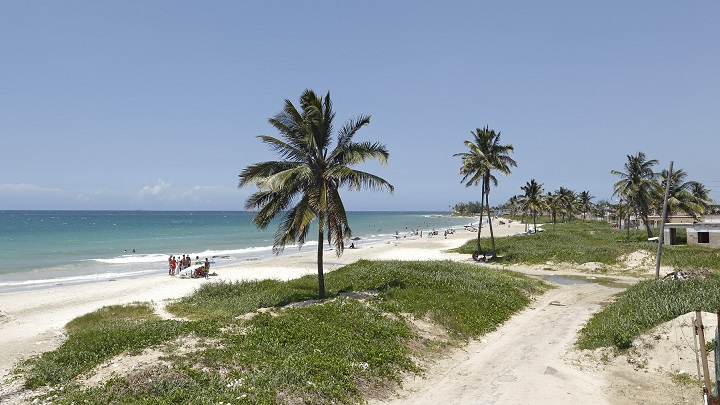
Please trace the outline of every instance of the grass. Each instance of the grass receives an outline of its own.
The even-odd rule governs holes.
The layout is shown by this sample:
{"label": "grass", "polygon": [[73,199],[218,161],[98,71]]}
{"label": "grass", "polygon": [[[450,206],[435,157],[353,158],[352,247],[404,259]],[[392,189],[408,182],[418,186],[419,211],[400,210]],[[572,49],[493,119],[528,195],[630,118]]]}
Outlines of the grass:
{"label": "grass", "polygon": [[[698,308],[714,313],[720,304],[720,282],[717,277],[720,266],[720,250],[693,246],[677,245],[663,247],[662,264],[676,269],[689,268],[702,268],[710,270],[712,275],[709,279],[674,282],[644,281],[630,287],[617,297],[616,301],[594,316],[583,329],[577,344],[580,348],[589,349],[612,346],[622,349],[628,348],[637,337],[658,325]],[[504,264],[543,264],[549,261],[571,263],[599,262],[608,265],[620,265],[620,257],[636,251],[644,251],[655,256],[658,245],[646,241],[646,232],[642,230],[631,230],[629,243],[626,231],[613,229],[607,224],[600,222],[574,221],[568,224],[558,224],[553,232],[551,223],[544,226],[545,232],[534,234],[495,239],[498,256],[496,262]],[[476,249],[477,239],[473,239],[454,251],[470,254]],[[480,238],[485,250],[490,246],[490,238]]]}
{"label": "grass", "polygon": [[[645,232],[631,231],[630,243],[626,241],[626,232],[614,230],[607,224],[602,222],[585,222],[577,220],[567,224],[558,224],[553,232],[551,223],[543,226],[546,231],[530,235],[517,235],[509,237],[495,239],[497,254],[496,262],[507,264],[542,264],[549,261],[556,262],[578,263],[597,262],[609,265],[617,264],[620,257],[638,250],[654,250],[657,246],[648,242]],[[476,250],[477,239],[472,239],[462,246],[454,250],[459,253],[470,254]],[[486,252],[490,250],[491,242],[487,231],[485,237],[481,237],[481,245]]]}
{"label": "grass", "polygon": [[[644,251],[654,256],[657,252],[657,243],[647,241],[647,233],[643,230],[630,230],[630,241],[627,241],[626,230],[615,230],[605,222],[575,220],[569,223],[557,224],[554,231],[551,223],[543,226],[546,231],[531,235],[519,235],[495,239],[498,257],[492,260],[502,264],[543,264],[548,262],[581,263],[596,262],[608,265],[618,265],[622,256],[638,251]],[[676,245],[663,247],[662,265],[677,268],[702,268],[720,270],[720,250],[701,247]],[[471,254],[476,250],[477,242],[476,237],[453,251],[464,254]],[[481,238],[481,245],[484,251],[488,252],[492,243],[487,235]]]}
{"label": "grass", "polygon": [[599,347],[614,346],[620,349],[628,349],[635,338],[656,326],[699,308],[708,312],[716,312],[720,303],[720,280],[714,276],[707,279],[697,279],[681,281],[669,281],[661,282],[653,280],[643,281],[632,286],[619,295],[617,300],[592,317],[588,323],[581,331],[577,346],[583,349],[594,349]]}
{"label": "grass", "polygon": [[137,354],[145,348],[153,346],[192,332],[194,327],[200,326],[181,321],[163,320],[154,315],[152,306],[147,303],[136,303],[124,306],[109,306],[75,319],[65,326],[69,336],[59,349],[44,354],[25,363],[26,373],[26,387],[33,388],[64,383],[81,374],[89,371],[95,366],[115,356],[125,352]]}
{"label": "grass", "polygon": [[[431,336],[420,336],[413,328],[413,317],[431,320],[447,331],[448,344],[459,343],[491,331],[529,303],[531,295],[542,293],[547,287],[544,283],[518,274],[449,261],[432,262],[360,261],[326,275],[326,288],[330,296],[337,297],[339,293],[374,290],[373,298],[363,300],[340,298],[298,307],[283,306],[316,297],[316,279],[310,276],[285,282],[269,280],[239,283],[207,284],[193,294],[169,306],[168,310],[189,320],[163,320],[154,315],[152,305],[145,303],[108,307],[76,319],[67,325],[68,339],[57,349],[26,361],[23,365],[27,388],[50,389],[43,397],[57,404],[86,403],[146,403],[150,404],[183,403],[203,404],[234,403],[270,404],[279,403],[360,403],[368,391],[400,383],[401,373],[421,371],[414,361],[438,346]],[[90,387],[79,384],[76,377],[90,374],[95,367],[121,353],[136,354],[148,348],[164,349],[163,364],[137,368],[127,375],[113,377],[100,385]],[[196,342],[193,350],[177,351],[179,344],[174,342]]]}

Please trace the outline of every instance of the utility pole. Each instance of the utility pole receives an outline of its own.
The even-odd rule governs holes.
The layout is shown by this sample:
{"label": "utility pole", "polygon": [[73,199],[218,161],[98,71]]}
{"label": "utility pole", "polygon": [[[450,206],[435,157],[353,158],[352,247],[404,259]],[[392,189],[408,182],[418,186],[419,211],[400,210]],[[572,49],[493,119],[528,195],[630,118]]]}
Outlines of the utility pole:
{"label": "utility pole", "polygon": [[655,275],[656,280],[659,279],[660,268],[662,249],[664,241],[664,237],[665,219],[667,215],[668,207],[668,201],[669,195],[670,183],[672,179],[673,161],[671,161],[670,164],[668,174],[666,181],[666,187],[665,191],[663,207],[662,216],[660,222],[660,233],[658,237],[658,251],[657,251]]}

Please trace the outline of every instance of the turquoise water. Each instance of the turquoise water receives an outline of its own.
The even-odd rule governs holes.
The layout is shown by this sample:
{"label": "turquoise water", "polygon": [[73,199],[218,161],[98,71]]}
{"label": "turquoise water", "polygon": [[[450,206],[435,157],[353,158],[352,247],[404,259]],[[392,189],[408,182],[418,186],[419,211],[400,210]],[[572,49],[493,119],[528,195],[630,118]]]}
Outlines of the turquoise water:
{"label": "turquoise water", "polygon": [[[215,265],[231,264],[250,259],[272,256],[272,242],[277,223],[271,224],[266,230],[260,230],[251,222],[253,213],[244,212],[148,211],[0,211],[0,293],[105,280],[112,278],[166,274],[168,256],[188,254],[192,257],[214,257]],[[370,243],[394,239],[396,231],[401,237],[415,230],[445,229],[469,224],[473,219],[447,217],[435,212],[349,212],[348,218],[354,237],[362,237],[362,243]],[[304,251],[317,246],[316,232],[309,235]],[[287,246],[284,253],[298,252],[297,246]]]}

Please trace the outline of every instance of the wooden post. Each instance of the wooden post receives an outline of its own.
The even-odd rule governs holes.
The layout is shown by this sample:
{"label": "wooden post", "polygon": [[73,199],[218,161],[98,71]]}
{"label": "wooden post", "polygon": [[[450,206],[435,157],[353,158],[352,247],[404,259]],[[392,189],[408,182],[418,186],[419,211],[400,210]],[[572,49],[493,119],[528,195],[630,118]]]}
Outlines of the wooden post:
{"label": "wooden post", "polygon": [[720,305],[717,312],[717,324],[715,336],[715,375],[716,385],[714,390],[714,394],[716,399],[720,400],[720,345]]}
{"label": "wooden post", "polygon": [[[658,236],[658,247],[656,261],[656,265],[655,280],[659,279],[660,267],[662,251],[664,240],[665,217],[667,216],[668,208],[668,202],[670,185],[672,177],[673,161],[670,162],[668,175],[666,181],[666,187],[665,191],[663,207],[662,216],[660,222],[660,232]],[[646,226],[650,226],[647,223]]]}
{"label": "wooden post", "polygon": [[705,340],[703,327],[702,320],[701,310],[697,308],[696,313],[696,318],[698,319],[697,328],[697,332],[699,337],[699,341],[701,351],[703,372],[704,376],[705,392],[709,393],[711,388],[711,384],[707,359],[706,341]]}

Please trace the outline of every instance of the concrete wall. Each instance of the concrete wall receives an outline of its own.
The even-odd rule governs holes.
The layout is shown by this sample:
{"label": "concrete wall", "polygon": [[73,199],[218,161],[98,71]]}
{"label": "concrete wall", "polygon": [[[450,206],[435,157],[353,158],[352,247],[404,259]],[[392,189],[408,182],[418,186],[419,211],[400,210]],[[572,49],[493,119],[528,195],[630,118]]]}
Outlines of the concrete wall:
{"label": "concrete wall", "polygon": [[[697,246],[713,248],[720,248],[720,230],[716,227],[709,228],[707,227],[698,226],[697,228],[691,228],[693,227],[686,228],[687,242],[687,246]],[[672,228],[666,227],[664,232],[663,241],[665,245],[676,244],[675,237],[676,229]],[[698,243],[698,232],[706,232],[708,235],[709,243]]]}
{"label": "concrete wall", "polygon": [[[720,248],[720,232],[711,230],[710,231],[701,229],[700,230],[688,229],[687,232],[687,242],[688,246],[698,246],[714,248]],[[698,243],[698,232],[707,232],[709,237],[709,243]]]}

